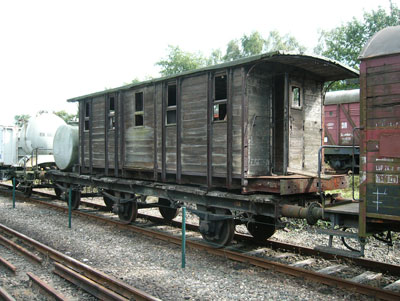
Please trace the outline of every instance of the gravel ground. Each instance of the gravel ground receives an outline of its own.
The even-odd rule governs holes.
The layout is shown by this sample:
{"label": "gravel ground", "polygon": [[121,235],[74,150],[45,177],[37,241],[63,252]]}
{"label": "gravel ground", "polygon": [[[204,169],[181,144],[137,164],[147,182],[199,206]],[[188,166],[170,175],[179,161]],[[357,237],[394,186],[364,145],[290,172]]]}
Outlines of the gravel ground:
{"label": "gravel ground", "polygon": [[[192,249],[187,249],[186,268],[181,270],[181,251],[179,246],[174,245],[110,226],[79,217],[73,217],[72,229],[68,229],[68,220],[65,214],[26,202],[17,202],[16,209],[12,209],[10,198],[0,197],[0,222],[77,259],[99,269],[164,300],[328,300],[372,300],[365,297],[285,275],[239,263]],[[306,239],[310,246],[315,244],[315,237],[308,232],[299,230],[290,232],[278,231],[274,239],[305,244]],[[398,256],[398,243],[390,252],[392,257]],[[5,281],[1,273],[0,285]],[[384,256],[389,256],[383,251]]]}

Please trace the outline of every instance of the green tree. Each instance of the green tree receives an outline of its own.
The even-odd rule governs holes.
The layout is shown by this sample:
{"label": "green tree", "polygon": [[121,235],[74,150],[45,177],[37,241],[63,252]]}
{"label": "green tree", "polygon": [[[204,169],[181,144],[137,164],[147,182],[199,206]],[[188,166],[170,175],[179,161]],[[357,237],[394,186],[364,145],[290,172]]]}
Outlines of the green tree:
{"label": "green tree", "polygon": [[314,51],[316,53],[343,63],[349,66],[357,69],[360,63],[358,57],[362,49],[369,39],[377,32],[386,27],[400,25],[400,10],[396,5],[391,3],[390,13],[388,13],[381,7],[370,12],[364,12],[362,21],[354,18],[350,21],[338,27],[328,31],[321,31],[319,42]]}
{"label": "green tree", "polygon": [[226,49],[225,55],[222,55],[222,51],[219,48],[212,51],[209,57],[206,57],[200,53],[192,53],[181,50],[179,46],[168,46],[168,52],[167,57],[155,63],[162,68],[160,72],[162,76],[167,76],[211,65],[227,62],[254,55],[263,53],[261,52],[279,50],[304,52],[306,48],[299,44],[295,38],[289,35],[282,36],[276,31],[271,32],[268,39],[264,39],[260,33],[255,31],[248,35],[244,34],[240,39],[235,39],[228,42]]}
{"label": "green tree", "polygon": [[270,32],[268,37],[266,41],[265,42],[265,49],[267,52],[276,51],[284,51],[301,53],[301,54],[305,52],[306,51],[306,47],[305,47],[298,42],[296,38],[288,34],[281,36],[279,32],[275,30]]}
{"label": "green tree", "polygon": [[182,51],[179,46],[175,46],[169,45],[168,48],[168,53],[166,58],[159,61],[155,64],[161,67],[161,71],[160,72],[162,76],[167,76],[180,73],[186,71],[196,69],[203,67],[207,65],[207,60],[204,56],[200,54],[196,54]]}
{"label": "green tree", "polygon": [[14,118],[14,124],[20,127],[21,127],[26,123],[27,123],[30,117],[30,115],[26,114],[22,114],[20,115],[15,115]]}
{"label": "green tree", "polygon": [[53,113],[63,119],[66,123],[73,122],[78,120],[78,113],[74,114],[70,114],[68,113],[64,110],[59,110],[61,111],[53,112]]}
{"label": "green tree", "polygon": [[237,40],[232,40],[228,42],[226,50],[226,54],[224,55],[223,60],[226,62],[236,60],[242,57],[243,56],[240,48],[239,41]]}
{"label": "green tree", "polygon": [[248,37],[246,34],[242,36],[241,40],[242,50],[242,55],[245,57],[259,54],[263,52],[264,46],[266,42],[266,41],[257,30],[253,32]]}
{"label": "green tree", "polygon": [[227,46],[226,53],[223,57],[224,61],[230,61],[249,56],[260,54],[264,52],[281,51],[291,51],[300,53],[304,53],[307,49],[299,43],[296,38],[288,34],[281,36],[278,31],[271,31],[269,34],[267,39],[263,38],[261,34],[257,31],[253,31],[250,35],[243,35],[239,44],[239,40],[231,40]]}

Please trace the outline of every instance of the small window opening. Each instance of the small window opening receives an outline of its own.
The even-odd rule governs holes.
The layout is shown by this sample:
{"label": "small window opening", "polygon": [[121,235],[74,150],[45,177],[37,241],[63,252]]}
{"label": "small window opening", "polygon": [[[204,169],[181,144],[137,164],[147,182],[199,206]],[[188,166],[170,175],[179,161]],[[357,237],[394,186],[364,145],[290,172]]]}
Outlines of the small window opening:
{"label": "small window opening", "polygon": [[91,103],[87,102],[85,104],[85,117],[89,117],[90,115],[90,104]]}
{"label": "small window opening", "polygon": [[110,114],[111,112],[115,112],[115,108],[114,97],[111,97],[109,101],[109,110]]}
{"label": "small window opening", "polygon": [[144,124],[144,114],[143,107],[144,109],[143,98],[143,92],[137,92],[139,93],[135,93],[135,126],[143,126]]}
{"label": "small window opening", "polygon": [[226,75],[222,75],[220,76],[216,76],[215,79],[215,100],[226,100],[227,98],[227,79]]}
{"label": "small window opening", "polygon": [[84,109],[85,107],[84,116],[84,131],[89,131],[90,129],[90,103],[91,102],[87,101],[85,103]]}
{"label": "small window opening", "polygon": [[329,113],[329,116],[333,116],[333,112],[331,110]]}
{"label": "small window opening", "polygon": [[177,104],[176,97],[177,96],[176,89],[176,84],[170,84],[172,85],[168,85],[168,89],[166,115],[166,123],[167,125],[176,124],[176,102]]}
{"label": "small window opening", "polygon": [[301,92],[299,87],[292,86],[292,107],[295,108],[301,108]]}
{"label": "small window opening", "polygon": [[221,120],[226,120],[227,116],[227,104],[225,103],[221,103],[223,104],[218,104],[214,105],[214,112],[213,119],[214,121]]}
{"label": "small window opening", "polygon": [[214,88],[215,94],[214,92],[213,120],[216,121],[226,121],[227,119],[227,77],[224,73],[224,75],[215,76],[214,81]]}
{"label": "small window opening", "polygon": [[110,130],[115,130],[116,121],[115,114],[115,99],[114,97],[110,97],[109,99],[108,114],[109,123],[108,128]]}

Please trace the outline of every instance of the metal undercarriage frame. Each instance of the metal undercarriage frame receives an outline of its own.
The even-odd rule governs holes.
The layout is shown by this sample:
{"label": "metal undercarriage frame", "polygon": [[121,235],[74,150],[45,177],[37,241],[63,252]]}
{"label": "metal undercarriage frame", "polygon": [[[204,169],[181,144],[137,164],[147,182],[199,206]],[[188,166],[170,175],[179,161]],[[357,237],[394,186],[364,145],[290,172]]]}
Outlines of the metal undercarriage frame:
{"label": "metal undercarriage frame", "polygon": [[[216,208],[228,209],[232,212],[247,213],[255,215],[263,215],[271,217],[277,220],[282,216],[282,206],[287,205],[296,205],[307,202],[311,202],[319,199],[318,195],[314,194],[308,194],[284,196],[273,194],[256,194],[246,195],[242,194],[216,190],[207,190],[207,188],[185,185],[178,185],[154,182],[108,177],[98,177],[87,175],[80,175],[76,173],[56,171],[51,171],[46,174],[47,178],[55,183],[65,183],[71,186],[80,187],[90,186],[105,190],[115,191],[123,193],[134,194],[164,198],[180,204],[186,203],[199,205]],[[228,218],[217,214],[207,213],[211,219],[219,218],[224,219]],[[192,210],[195,215],[205,215],[198,210]],[[234,219],[237,215],[233,214],[228,217]]]}

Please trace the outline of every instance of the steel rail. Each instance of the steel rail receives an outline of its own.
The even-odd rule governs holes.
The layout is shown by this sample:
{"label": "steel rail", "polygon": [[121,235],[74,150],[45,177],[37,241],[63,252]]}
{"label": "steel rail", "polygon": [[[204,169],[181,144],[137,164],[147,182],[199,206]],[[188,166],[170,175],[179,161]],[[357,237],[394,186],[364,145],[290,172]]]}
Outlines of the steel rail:
{"label": "steel rail", "polygon": [[15,300],[4,288],[0,287],[0,300],[9,301],[15,301]]}
{"label": "steel rail", "polygon": [[[248,263],[259,267],[276,271],[286,274],[320,283],[345,289],[354,292],[386,300],[400,300],[400,293],[390,291],[375,287],[370,286],[331,276],[300,268],[290,266],[260,258],[239,253],[225,249],[216,249],[203,243],[187,240],[187,245],[193,248],[206,251],[211,254],[219,256],[240,262]],[[181,237],[176,237],[157,231],[141,228],[137,226],[124,224],[120,222],[84,212],[80,211],[73,211],[74,215],[82,216],[92,218],[110,224],[116,225],[121,228],[143,234],[150,237],[180,245],[181,241]],[[66,212],[69,209],[64,207],[39,200],[34,200],[40,204],[47,206]],[[379,261],[374,264],[382,264]],[[317,255],[322,253],[318,251]]]}
{"label": "steel rail", "polygon": [[34,254],[28,250],[21,246],[17,244],[12,241],[1,235],[0,236],[0,243],[6,247],[10,249],[16,250],[28,258],[36,262],[37,263],[41,264],[43,260],[42,258]]}
{"label": "steel rail", "polygon": [[26,273],[32,282],[34,283],[50,297],[55,300],[63,301],[68,299],[45,282],[43,281],[37,276],[30,272],[28,272]]}
{"label": "steel rail", "polygon": [[[307,256],[317,256],[329,260],[333,260],[338,259],[350,262],[355,264],[378,272],[389,273],[393,275],[400,276],[400,266],[363,258],[348,257],[343,255],[329,253],[307,247],[295,245],[288,243],[269,240],[262,242],[255,241],[253,237],[249,235],[235,233],[235,240],[248,242],[253,244],[271,248],[275,250],[284,250]],[[182,223],[174,220],[170,221],[165,221],[163,218],[139,213],[137,217],[143,218],[156,223],[165,224],[180,228],[182,227]],[[81,201],[81,204],[86,206],[105,211],[106,206],[84,201]],[[186,229],[199,232],[199,227],[196,225],[186,223]]]}
{"label": "steel rail", "polygon": [[[323,284],[348,290],[354,292],[386,300],[400,300],[400,293],[395,292],[354,282],[347,280],[319,273],[301,268],[290,266],[281,263],[270,261],[265,259],[247,255],[224,249],[217,249],[204,243],[197,242],[190,240],[186,240],[187,246],[200,250],[205,251],[209,253],[236,261],[250,264],[259,267],[279,272],[304,279]],[[181,244],[181,238],[173,236],[153,230],[141,228],[137,226],[124,224],[120,222],[84,212],[80,211],[73,211],[74,215],[92,218],[99,221],[109,224],[116,225],[120,228],[136,232],[154,238],[179,245]],[[68,208],[46,202],[44,201],[34,200],[40,204],[51,207],[66,212]]]}
{"label": "steel rail", "polygon": [[16,267],[11,263],[5,259],[1,257],[0,258],[0,264],[1,264],[7,268],[8,269],[15,274],[16,272]]}
{"label": "steel rail", "polygon": [[100,300],[109,301],[115,300],[116,301],[125,301],[130,300],[114,292],[114,291],[110,290],[96,282],[90,279],[59,263],[55,262],[54,264],[55,268],[53,272],[63,278],[86,291]]}
{"label": "steel rail", "polygon": [[56,261],[72,268],[87,277],[97,282],[102,284],[108,288],[127,298],[135,297],[135,300],[160,300],[139,289],[133,287],[123,282],[118,279],[108,275],[77,260],[45,245],[31,238],[8,227],[4,225],[0,224],[0,230],[16,237],[33,247],[41,253],[46,255],[55,261]]}

